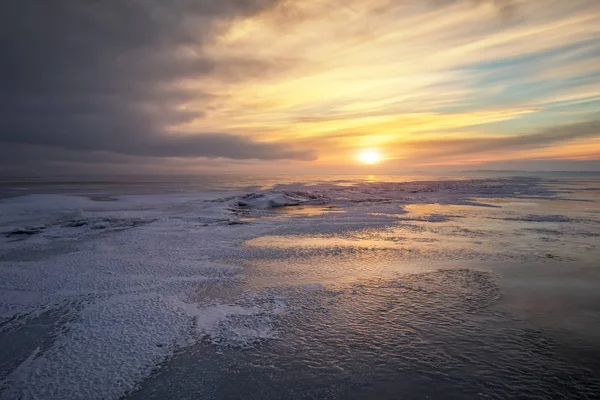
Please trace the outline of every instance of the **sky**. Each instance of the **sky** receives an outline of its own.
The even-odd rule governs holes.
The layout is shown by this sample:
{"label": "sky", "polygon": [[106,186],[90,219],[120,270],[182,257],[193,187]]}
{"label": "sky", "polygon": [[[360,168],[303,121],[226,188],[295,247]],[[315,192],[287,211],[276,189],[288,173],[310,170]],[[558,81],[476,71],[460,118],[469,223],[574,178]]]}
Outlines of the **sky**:
{"label": "sky", "polygon": [[[600,170],[600,0],[87,0],[3,0],[0,4],[0,173],[11,174],[126,173],[403,173],[420,170],[509,169],[550,170]],[[364,151],[377,155],[365,162]]]}

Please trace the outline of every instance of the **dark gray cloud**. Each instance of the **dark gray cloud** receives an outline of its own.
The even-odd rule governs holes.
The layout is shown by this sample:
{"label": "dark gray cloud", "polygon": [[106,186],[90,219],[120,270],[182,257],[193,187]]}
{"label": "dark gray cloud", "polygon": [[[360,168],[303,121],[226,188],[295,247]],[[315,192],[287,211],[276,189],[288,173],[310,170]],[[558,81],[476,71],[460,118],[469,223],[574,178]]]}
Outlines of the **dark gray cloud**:
{"label": "dark gray cloud", "polygon": [[[282,144],[262,142],[231,134],[204,132],[184,136],[171,134],[168,127],[203,118],[202,112],[190,112],[179,106],[191,100],[210,95],[172,87],[176,82],[209,74],[236,80],[269,69],[267,62],[255,59],[216,61],[202,54],[202,46],[218,23],[240,16],[253,14],[273,6],[278,0],[19,0],[0,1],[0,54],[3,61],[0,65],[0,145],[17,144],[54,147],[84,151],[104,151],[130,155],[169,157],[222,157],[236,159],[309,159],[314,156],[310,152],[296,150]],[[183,47],[198,53],[197,57],[179,57],[176,50]]]}
{"label": "dark gray cloud", "polygon": [[[198,168],[208,171],[222,172],[227,171],[232,167],[240,169],[263,162],[259,160],[246,160],[170,157],[158,157],[136,156],[96,150],[90,151],[71,150],[66,148],[14,143],[6,143],[0,147],[0,175],[9,176],[53,174],[68,175],[91,174],[120,174],[182,172],[196,173]],[[278,165],[282,161],[277,161]]]}

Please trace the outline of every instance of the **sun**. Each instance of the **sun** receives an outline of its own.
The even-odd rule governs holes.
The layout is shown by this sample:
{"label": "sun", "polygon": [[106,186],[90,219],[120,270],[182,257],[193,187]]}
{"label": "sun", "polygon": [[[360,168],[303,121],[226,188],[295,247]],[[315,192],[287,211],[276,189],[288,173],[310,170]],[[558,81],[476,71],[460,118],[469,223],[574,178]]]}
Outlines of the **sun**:
{"label": "sun", "polygon": [[381,161],[382,159],[381,155],[378,150],[372,149],[366,149],[361,151],[358,155],[358,160],[363,163],[366,164],[375,164]]}

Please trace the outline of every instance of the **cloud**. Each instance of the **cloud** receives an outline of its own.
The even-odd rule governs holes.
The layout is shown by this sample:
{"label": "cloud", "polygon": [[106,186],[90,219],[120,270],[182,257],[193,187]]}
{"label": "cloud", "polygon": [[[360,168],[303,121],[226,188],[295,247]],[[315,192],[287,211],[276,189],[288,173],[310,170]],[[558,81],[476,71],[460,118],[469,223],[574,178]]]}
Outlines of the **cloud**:
{"label": "cloud", "polygon": [[29,0],[8,0],[0,4],[0,48],[3,61],[0,66],[2,89],[0,93],[0,143],[52,146],[81,151],[108,151],[122,154],[164,157],[222,157],[236,159],[313,159],[314,155],[286,144],[269,142],[230,133],[215,133],[211,131],[177,132],[177,126],[204,118],[204,111],[185,107],[191,101],[212,96],[200,90],[185,88],[181,81],[207,76],[236,80],[253,76],[268,68],[268,63],[258,59],[244,58],[216,60],[203,53],[203,44],[222,21],[255,14],[274,5],[279,0],[160,0],[134,1],[58,0],[50,2]]}
{"label": "cloud", "polygon": [[0,148],[0,174],[7,176],[12,176],[50,174],[70,175],[89,174],[129,174],[148,173],[152,174],[173,173],[196,173],[200,170],[204,172],[247,172],[249,168],[269,162],[272,170],[281,168],[287,162],[279,160],[236,160],[221,158],[216,159],[202,158],[134,156],[96,150],[84,151],[37,145],[10,143],[5,143]]}
{"label": "cloud", "polygon": [[404,141],[395,145],[410,156],[409,158],[434,161],[439,161],[445,159],[459,159],[474,155],[482,155],[500,152],[510,152],[516,150],[537,149],[581,139],[600,138],[600,119],[544,129],[534,134],[526,134],[502,137],[486,137],[452,138],[447,139],[441,138],[421,140]]}
{"label": "cloud", "polygon": [[[0,147],[12,149],[11,162],[42,166],[40,160],[74,162],[95,160],[100,164],[141,163],[150,160],[181,158],[183,163],[201,158],[239,160],[314,160],[318,148],[320,158],[348,159],[346,152],[350,147],[386,144],[411,138],[407,145],[413,152],[447,157],[486,152],[488,148],[518,149],[570,140],[563,134],[536,137],[472,138],[424,141],[412,140],[422,134],[466,131],[466,127],[527,117],[514,113],[510,115],[478,113],[477,109],[532,109],[545,99],[595,96],[598,89],[572,77],[586,67],[589,75],[595,71],[592,58],[597,49],[599,6],[592,0],[559,1],[493,0],[337,0],[315,1],[277,0],[52,0],[8,0],[0,2]],[[522,57],[522,75],[531,75],[529,58],[544,50],[552,60],[557,46],[566,48],[585,41],[590,49],[578,66],[570,59],[561,63],[561,78],[532,83],[516,75],[513,63],[495,64],[510,58]],[[517,10],[527,23],[515,19],[508,23],[497,15]],[[534,70],[536,76],[558,63],[547,62]],[[501,80],[492,74],[502,66],[508,79]],[[562,94],[551,80],[559,80],[566,88]],[[358,141],[348,132],[366,136]],[[447,147],[441,153],[434,142]]]}

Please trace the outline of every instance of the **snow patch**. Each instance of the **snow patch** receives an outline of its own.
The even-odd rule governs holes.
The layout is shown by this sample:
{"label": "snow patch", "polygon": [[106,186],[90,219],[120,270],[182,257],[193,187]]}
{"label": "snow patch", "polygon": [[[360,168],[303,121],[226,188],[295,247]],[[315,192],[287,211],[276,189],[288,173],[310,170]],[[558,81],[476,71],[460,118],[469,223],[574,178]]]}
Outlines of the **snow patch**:
{"label": "snow patch", "polygon": [[287,308],[286,302],[282,297],[264,296],[255,295],[251,296],[247,295],[233,304],[211,304],[203,305],[195,303],[189,303],[173,300],[186,314],[194,319],[197,332],[213,344],[234,347],[249,347],[261,341],[277,337],[277,333],[275,317],[284,312]]}

